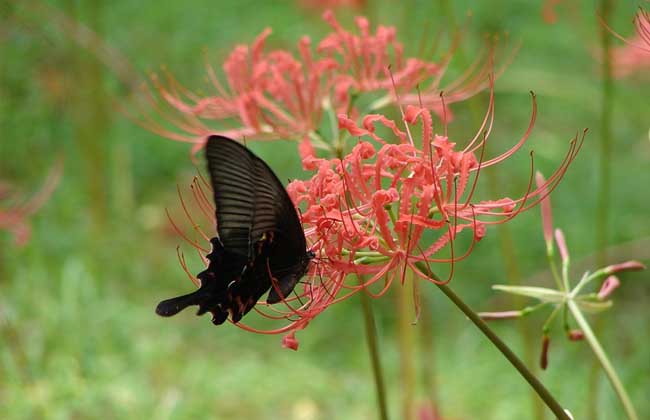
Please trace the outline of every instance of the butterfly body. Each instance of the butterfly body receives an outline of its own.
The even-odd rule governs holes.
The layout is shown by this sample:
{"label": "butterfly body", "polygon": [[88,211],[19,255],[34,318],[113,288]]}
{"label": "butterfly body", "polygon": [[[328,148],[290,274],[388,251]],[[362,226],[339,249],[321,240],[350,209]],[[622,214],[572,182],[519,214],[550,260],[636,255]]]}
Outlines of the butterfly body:
{"label": "butterfly body", "polygon": [[197,275],[201,285],[194,293],[162,301],[155,311],[162,316],[172,316],[191,305],[199,305],[198,315],[211,312],[213,324],[219,325],[226,321],[229,315],[235,324],[251,309],[268,290],[267,304],[279,303],[290,294],[297,283],[307,270],[313,254],[306,250],[306,241],[297,213],[285,189],[266,163],[236,141],[220,136],[211,136],[206,143],[206,155],[215,201],[218,238],[211,238],[212,250],[207,256],[208,268]]}

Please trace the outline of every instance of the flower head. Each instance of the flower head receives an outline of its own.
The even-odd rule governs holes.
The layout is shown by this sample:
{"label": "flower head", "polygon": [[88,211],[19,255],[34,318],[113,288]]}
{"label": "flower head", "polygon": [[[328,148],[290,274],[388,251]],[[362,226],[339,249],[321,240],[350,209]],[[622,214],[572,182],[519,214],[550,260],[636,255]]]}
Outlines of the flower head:
{"label": "flower head", "polygon": [[613,71],[615,76],[620,77],[624,77],[636,72],[646,70],[650,68],[650,14],[641,8],[635,17],[634,22],[636,33],[634,37],[627,39],[617,33],[610,28],[603,21],[603,25],[615,36],[625,42],[626,45],[613,49],[612,54]]}
{"label": "flower head", "polygon": [[[476,243],[486,235],[488,226],[506,222],[537,204],[553,190],[581,147],[577,139],[572,141],[567,156],[553,175],[536,188],[532,188],[532,171],[525,190],[519,198],[502,197],[489,200],[478,200],[475,196],[477,180],[482,170],[505,160],[523,146],[531,132],[537,112],[534,95],[532,116],[528,129],[510,150],[491,158],[485,158],[485,147],[490,136],[494,117],[494,98],[492,88],[488,110],[476,135],[462,146],[445,135],[435,133],[431,112],[421,107],[407,106],[398,122],[380,114],[368,114],[358,123],[343,114],[338,116],[340,131],[337,141],[343,144],[355,142],[350,152],[331,159],[318,158],[309,147],[303,147],[303,166],[314,174],[309,179],[292,181],[286,188],[296,207],[300,208],[302,223],[309,246],[315,257],[308,275],[295,289],[295,294],[274,305],[261,302],[254,309],[265,317],[285,323],[277,328],[264,329],[237,322],[237,326],[250,331],[269,333],[292,333],[307,326],[312,319],[331,305],[362,291],[376,298],[386,293],[395,280],[404,283],[407,270],[428,281],[444,283],[452,280],[454,264],[468,256]],[[182,208],[197,235],[188,235],[173,221],[174,228],[205,257],[210,248],[208,234],[201,229],[202,224],[189,210],[181,193]],[[191,186],[193,201],[210,226],[214,226],[214,209],[205,190],[209,184],[197,176]],[[447,265],[450,269],[446,280],[432,279],[417,268],[418,263]],[[460,252],[454,244],[463,231],[469,233],[469,245]],[[296,335],[288,335],[283,342],[285,347],[297,349]],[[180,263],[193,281],[199,283],[188,269],[183,255],[179,254]]]}
{"label": "flower head", "polygon": [[[452,116],[445,104],[461,101],[488,87],[488,75],[492,68],[491,50],[487,55],[489,59],[479,60],[458,80],[445,87],[445,95],[441,98],[441,81],[457,42],[440,64],[405,56],[403,45],[398,41],[395,27],[378,25],[373,32],[369,20],[360,16],[355,19],[356,31],[350,31],[338,22],[331,11],[326,11],[322,17],[332,29],[331,33],[315,44],[306,36],[300,39],[294,52],[279,49],[269,50],[265,44],[272,31],[267,28],[249,45],[237,45],[222,64],[223,77],[210,65],[206,66],[212,94],[199,94],[184,87],[168,73],[151,76],[157,94],[149,93],[142,125],[169,139],[195,144],[193,151],[200,150],[209,134],[220,134],[231,138],[267,140],[277,139],[308,140],[317,148],[331,150],[332,146],[324,140],[322,126],[336,118],[337,112],[353,116],[362,115],[395,102],[428,107],[447,120]],[[419,95],[412,94],[416,86],[422,87]],[[329,136],[334,136],[337,127],[331,126]],[[361,95],[368,96],[363,100],[358,100]]]}
{"label": "flower head", "polygon": [[[157,112],[180,131],[172,131],[152,120],[147,120],[146,125],[154,131],[173,140],[195,143],[195,149],[201,148],[204,140],[208,135],[216,132],[229,137],[263,139],[294,138],[300,139],[318,126],[322,109],[324,81],[335,64],[327,59],[316,59],[312,56],[309,37],[303,37],[298,44],[298,57],[284,50],[265,50],[265,43],[272,30],[267,27],[251,45],[239,45],[234,48],[222,66],[226,82],[222,83],[212,65],[207,65],[207,71],[214,93],[207,96],[199,95],[184,88],[170,75],[166,73],[166,82],[153,75],[152,79],[164,103],[151,102]],[[213,123],[232,126],[224,129]]]}
{"label": "flower head", "polygon": [[6,230],[13,235],[16,246],[23,246],[28,242],[31,232],[27,219],[30,216],[40,209],[49,198],[56,187],[60,179],[62,171],[62,162],[60,159],[52,168],[46,177],[41,189],[30,198],[26,199],[22,198],[17,193],[13,192],[9,184],[0,183],[0,230]]}

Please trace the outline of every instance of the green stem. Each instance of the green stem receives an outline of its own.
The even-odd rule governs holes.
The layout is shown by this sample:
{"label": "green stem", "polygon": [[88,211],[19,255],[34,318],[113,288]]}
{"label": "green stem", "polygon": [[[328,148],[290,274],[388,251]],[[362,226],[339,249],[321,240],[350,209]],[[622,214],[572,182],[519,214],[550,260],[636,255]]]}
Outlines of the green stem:
{"label": "green stem", "polygon": [[[517,284],[521,277],[511,234],[507,225],[502,225],[498,235],[501,255],[505,270],[508,283],[512,285]],[[534,339],[531,329],[522,322],[517,322],[517,328],[523,342],[524,358],[532,367],[536,357]],[[440,0],[440,15],[446,18],[451,27],[451,34],[460,30],[454,11],[453,2],[446,0]],[[536,420],[544,420],[544,405],[535,392],[531,391],[530,395],[533,414],[532,418]],[[477,96],[467,101],[474,121],[480,123],[484,117],[480,107],[481,96]],[[488,185],[491,193],[497,192],[500,184],[494,166],[491,171],[487,171]],[[467,67],[468,61],[462,47],[457,49],[454,57],[460,64],[462,68]],[[521,306],[523,299],[512,294],[511,301],[514,307]]]}
{"label": "green stem", "polygon": [[363,290],[360,294],[367,344],[369,349],[375,387],[380,420],[388,420],[388,414],[384,379],[383,372],[379,356],[379,350],[375,320],[369,297]]}
{"label": "green stem", "polygon": [[[435,345],[433,332],[435,331],[432,309],[433,303],[427,294],[423,294],[421,298],[423,301],[421,305],[420,319],[419,323],[421,352],[420,356],[421,360],[421,376],[426,395],[429,399],[436,413],[440,409],[437,394],[435,354]],[[417,287],[428,286],[426,282],[416,277],[415,276],[414,281],[422,283]]]}
{"label": "green stem", "polygon": [[[612,73],[611,46],[612,36],[603,25],[599,25],[602,60],[601,70],[602,74],[601,88],[602,88],[600,124],[600,151],[598,172],[599,176],[599,186],[596,211],[596,230],[597,266],[605,266],[607,258],[607,240],[609,228],[610,191],[611,177],[611,165],[612,157],[611,153],[613,105],[614,87]],[[594,362],[591,368],[588,383],[588,394],[587,398],[589,410],[588,418],[597,420],[599,414],[597,409],[599,373],[598,365]],[[612,14],[614,4],[613,0],[600,0],[599,13],[604,22],[609,22]],[[601,329],[602,319],[595,322],[594,329],[597,331]]]}
{"label": "green stem", "polygon": [[397,288],[397,295],[399,308],[398,317],[398,342],[401,377],[402,405],[402,418],[406,419],[410,419],[414,418],[413,407],[414,409],[415,378],[414,357],[413,353],[414,349],[414,334],[413,321],[414,317],[413,308],[413,285],[414,277],[412,271],[407,269],[405,275],[405,279],[404,284]]}
{"label": "green stem", "polygon": [[[495,346],[517,370],[520,374],[532,387],[557,418],[561,420],[570,420],[569,416],[545,387],[528,369],[525,365],[512,351],[488,326],[469,306],[446,285],[442,284],[435,284],[475,325]],[[438,280],[437,276],[430,270],[426,264],[419,262],[415,266],[432,279]]]}
{"label": "green stem", "polygon": [[610,361],[606,353],[600,344],[586,319],[573,299],[568,299],[567,304],[574,318],[581,329],[586,339],[599,362],[606,374],[623,406],[628,419],[633,420],[639,420],[631,400]]}

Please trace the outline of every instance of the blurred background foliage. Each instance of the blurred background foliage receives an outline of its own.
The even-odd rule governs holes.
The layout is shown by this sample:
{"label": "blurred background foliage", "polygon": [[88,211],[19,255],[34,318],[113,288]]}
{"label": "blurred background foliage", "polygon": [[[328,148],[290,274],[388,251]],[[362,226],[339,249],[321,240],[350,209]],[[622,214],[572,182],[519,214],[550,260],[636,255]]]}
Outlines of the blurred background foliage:
{"label": "blurred background foliage", "polygon": [[[222,418],[357,419],[377,415],[358,296],[330,308],[301,333],[298,353],[280,348],[280,336],[251,335],[228,324],[218,328],[188,312],[166,321],[153,314],[158,300],[192,289],[176,260],[175,246],[181,241],[171,230],[164,211],[180,213],[175,185],[187,185],[195,173],[187,145],[166,140],[143,129],[126,116],[134,93],[162,64],[186,86],[199,90],[205,87],[204,59],[218,66],[235,43],[249,43],[267,26],[273,27],[270,46],[293,49],[301,34],[317,39],[329,31],[317,12],[291,1],[263,2],[236,0],[143,3],[131,1],[34,1],[0,2],[0,178],[26,191],[35,191],[58,156],[65,157],[64,175],[51,199],[32,220],[32,241],[18,248],[8,234],[0,231],[0,413],[2,418]],[[464,40],[449,70],[449,81],[458,76],[485,45],[485,36],[499,35],[504,49],[520,48],[496,86],[496,123],[488,148],[494,154],[510,147],[524,132],[530,117],[530,89],[538,95],[539,115],[528,149],[535,149],[537,166],[547,174],[561,161],[571,137],[587,126],[590,130],[584,148],[553,195],[555,224],[565,230],[577,275],[595,266],[600,148],[601,83],[597,2],[567,0],[556,7],[557,23],[544,22],[541,3],[518,0],[482,1],[368,1],[361,11],[338,9],[338,18],[349,28],[355,13],[365,13],[373,24],[394,24],[408,53],[417,54],[419,45],[439,31],[447,35],[462,31]],[[432,338],[416,326],[416,341],[432,340],[433,346],[418,346],[413,354],[417,378],[414,400],[424,402],[435,384],[437,409],[444,419],[533,419],[528,386],[475,329],[432,287],[422,288]],[[614,83],[611,149],[611,191],[607,224],[608,263],[635,258],[647,263],[650,256],[648,104],[650,77],[647,69]],[[538,209],[519,216],[506,230],[492,228],[470,258],[457,266],[453,287],[477,310],[511,309],[513,300],[490,291],[494,283],[549,284]],[[642,418],[649,417],[650,342],[647,273],[625,275],[613,309],[600,316],[599,333]],[[577,418],[586,418],[593,356],[584,342],[570,343],[557,333],[551,345],[549,368],[539,377]],[[401,395],[396,296],[390,294],[374,302],[392,417],[398,419]],[[493,325],[499,334],[533,365],[537,364],[543,317]],[[523,151],[481,184],[513,198],[525,190],[528,179],[528,155]],[[294,143],[250,144],[284,179],[303,176]],[[488,104],[485,94],[453,107],[457,119],[450,125],[450,136],[462,144],[474,131]],[[596,409],[601,419],[622,419],[621,408],[604,376],[599,375]],[[608,23],[625,35],[631,35],[635,3],[617,2]],[[66,25],[79,21],[97,34],[101,47]],[[507,259],[501,246],[511,240]]]}

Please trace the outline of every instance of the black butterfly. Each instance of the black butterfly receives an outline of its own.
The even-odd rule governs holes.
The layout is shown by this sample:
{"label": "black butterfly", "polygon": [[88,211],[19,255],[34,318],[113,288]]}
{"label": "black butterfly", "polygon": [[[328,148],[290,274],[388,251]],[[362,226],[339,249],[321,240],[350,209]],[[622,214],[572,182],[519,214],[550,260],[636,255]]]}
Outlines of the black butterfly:
{"label": "black butterfly", "polygon": [[270,290],[266,301],[271,304],[279,302],[292,292],[296,284],[305,273],[314,254],[306,249],[306,241],[302,227],[294,206],[282,184],[266,163],[241,144],[223,136],[210,136],[207,141],[205,151],[216,207],[217,237],[211,239],[212,251],[207,256],[209,263],[208,268],[197,275],[202,287],[192,293],[163,301],[156,308],[157,314],[165,317],[174,315],[191,305],[199,305],[198,316],[211,311],[213,324],[219,325],[227,320],[229,312],[233,322],[237,322],[254,307],[263,294]]}

